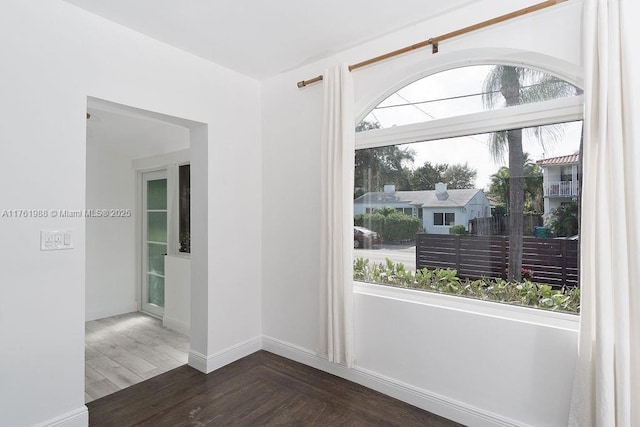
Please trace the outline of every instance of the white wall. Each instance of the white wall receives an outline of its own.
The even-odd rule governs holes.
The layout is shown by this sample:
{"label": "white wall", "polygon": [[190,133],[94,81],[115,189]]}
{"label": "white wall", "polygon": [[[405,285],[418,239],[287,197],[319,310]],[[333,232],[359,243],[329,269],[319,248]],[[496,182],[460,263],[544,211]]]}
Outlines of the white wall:
{"label": "white wall", "polygon": [[110,152],[100,145],[87,144],[87,178],[86,205],[87,209],[128,209],[132,212],[130,217],[94,218],[86,218],[86,266],[85,309],[87,321],[138,310],[136,286],[136,226],[135,214],[136,181],[130,159]]}
{"label": "white wall", "polygon": [[469,213],[467,221],[464,228],[468,228],[468,220],[477,218],[481,218],[490,216],[490,203],[487,197],[484,192],[481,192],[476,194],[469,204],[467,204],[466,208]]}
{"label": "white wall", "polygon": [[[538,425],[565,425],[568,412],[568,391],[571,385],[577,335],[574,331],[504,319],[480,319],[458,310],[367,295],[356,295],[356,366],[392,388],[403,389],[403,383],[409,383],[418,398],[415,404],[443,413],[443,407],[454,408],[447,415],[469,423],[466,413],[475,414],[473,420],[479,425],[480,414],[486,414],[489,420]],[[319,165],[323,88],[320,84],[297,90],[295,82],[320,75],[325,67],[345,62],[353,63],[534,3],[525,1],[500,2],[496,0],[473,3],[462,13],[448,14],[326,59],[274,77],[263,84],[263,190],[271,195],[263,201],[263,330],[265,336],[291,349],[311,355],[315,353],[318,324],[319,196],[320,192]],[[581,47],[581,2],[575,1],[556,6],[550,10],[442,43],[438,54],[433,56],[428,49],[359,70],[353,74],[356,91],[356,113],[359,120],[379,100],[424,73],[489,59],[518,63],[525,60],[552,71],[563,69],[567,78],[580,83]],[[488,372],[481,367],[484,362],[491,369],[497,369],[504,357],[519,359],[516,373],[505,371]],[[475,354],[482,356],[474,369],[461,365],[462,359],[472,359]],[[544,354],[552,354],[562,362],[539,364]],[[446,404],[438,406],[424,396],[440,396]],[[291,194],[296,195],[295,214],[291,210]],[[514,361],[508,360],[505,366],[513,367]],[[494,394],[502,400],[489,401]],[[274,187],[288,191],[273,192]],[[541,376],[554,379],[548,383]]]}
{"label": "white wall", "polygon": [[190,336],[191,306],[191,295],[190,291],[191,273],[191,261],[189,257],[183,256],[165,256],[165,303],[163,321],[163,326],[177,331]]}
{"label": "white wall", "polygon": [[552,182],[559,182],[561,179],[561,167],[549,167],[548,169],[549,177],[549,181]]}
{"label": "white wall", "polygon": [[433,234],[449,234],[450,226],[444,225],[434,225],[434,213],[455,213],[455,225],[462,225],[466,226],[468,223],[468,213],[463,211],[463,208],[455,207],[449,207],[447,208],[423,208],[423,226],[426,233]]}
{"label": "white wall", "polygon": [[[260,83],[158,42],[57,0],[6,0],[0,7],[0,94],[0,115],[4,124],[0,128],[0,173],[2,209],[81,209],[85,207],[86,111],[89,96],[201,123],[191,134],[200,143],[192,145],[194,184],[194,226],[203,232],[193,241],[192,276],[197,293],[192,311],[192,348],[208,360],[261,335],[261,231],[258,219],[261,215],[261,164]],[[1,219],[0,232],[5,243],[0,250],[0,334],[3,346],[0,355],[0,425],[25,426],[63,420],[69,425],[87,425],[84,403],[85,220],[50,218],[40,219]],[[39,245],[40,229],[70,229],[74,232],[75,250],[40,252]],[[249,209],[220,209],[220,206],[237,206],[238,194]],[[246,259],[252,259],[252,268],[246,268]]]}
{"label": "white wall", "polygon": [[[120,209],[130,211],[129,216],[104,218],[100,217],[86,219],[86,265],[85,308],[87,321],[135,311],[140,308],[140,274],[141,258],[140,229],[139,178],[138,174],[145,170],[166,168],[169,176],[168,201],[176,207],[169,215],[170,227],[176,228],[176,218],[173,211],[177,210],[177,165],[190,161],[189,149],[165,152],[173,148],[178,149],[189,145],[189,131],[185,128],[180,129],[138,118],[139,126],[149,132],[139,132],[125,144],[113,139],[123,137],[117,129],[107,130],[103,132],[87,132],[87,209]],[[190,261],[187,259],[186,268],[174,268],[171,272],[171,282],[165,284],[165,317],[168,311],[169,320],[166,324],[182,333],[189,334],[190,312],[190,296]],[[160,146],[155,147],[156,155],[137,159],[132,158],[141,151],[135,146],[153,147],[160,138],[167,140]],[[123,125],[107,118],[103,111],[93,110],[92,120],[98,120],[102,127]],[[175,242],[170,242],[169,249],[172,253],[178,251]],[[146,149],[144,153],[148,154],[154,150]],[[174,236],[178,229],[170,231]]]}
{"label": "white wall", "polygon": [[[528,317],[517,320],[513,308],[490,303],[479,306],[447,306],[442,296],[409,302],[398,299],[398,292],[387,295],[379,291],[370,292],[365,285],[355,294],[355,313],[356,331],[369,331],[355,334],[356,365],[360,369],[394,381],[402,388],[414,389],[423,399],[417,404],[467,425],[479,425],[484,417],[491,421],[484,425],[500,420],[506,423],[539,426],[566,425],[571,392],[571,381],[577,346],[577,317],[568,315],[560,322],[537,318],[532,309],[518,309]],[[439,399],[453,403],[452,408],[440,404]]]}

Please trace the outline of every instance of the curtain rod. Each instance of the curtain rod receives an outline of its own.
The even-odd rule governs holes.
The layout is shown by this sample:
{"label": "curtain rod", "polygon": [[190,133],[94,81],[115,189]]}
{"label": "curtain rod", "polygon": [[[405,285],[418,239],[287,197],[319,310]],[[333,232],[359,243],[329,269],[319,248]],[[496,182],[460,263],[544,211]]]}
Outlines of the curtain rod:
{"label": "curtain rod", "polygon": [[[549,0],[538,4],[528,7],[503,15],[454,31],[444,34],[440,36],[431,38],[425,41],[415,44],[384,54],[349,66],[349,71],[353,71],[360,68],[397,56],[431,45],[433,54],[438,53],[438,43],[445,40],[449,39],[499,23],[553,6],[568,0]],[[323,80],[323,76],[321,75],[314,78],[298,82],[296,87],[301,88]]]}

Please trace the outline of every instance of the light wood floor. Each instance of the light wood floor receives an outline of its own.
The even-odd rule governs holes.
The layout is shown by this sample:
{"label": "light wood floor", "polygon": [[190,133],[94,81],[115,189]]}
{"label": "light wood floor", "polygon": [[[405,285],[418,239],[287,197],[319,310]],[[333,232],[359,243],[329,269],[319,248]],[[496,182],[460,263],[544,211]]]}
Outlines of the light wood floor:
{"label": "light wood floor", "polygon": [[85,401],[89,402],[118,391],[178,367],[187,363],[189,347],[189,337],[163,327],[160,320],[142,313],[138,312],[86,322],[85,328]]}

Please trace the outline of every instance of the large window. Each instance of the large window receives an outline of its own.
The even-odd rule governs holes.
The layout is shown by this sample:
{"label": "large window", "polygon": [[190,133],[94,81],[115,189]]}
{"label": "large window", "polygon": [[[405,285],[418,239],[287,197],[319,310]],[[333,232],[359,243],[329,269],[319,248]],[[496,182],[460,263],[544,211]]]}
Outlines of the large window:
{"label": "large window", "polygon": [[373,248],[359,246],[354,252],[354,279],[359,281],[431,291],[574,313],[579,311],[578,254],[578,196],[569,207],[545,196],[544,167],[580,152],[582,102],[579,89],[567,82],[537,70],[498,65],[489,65],[450,70],[420,80],[399,90],[375,107],[357,127],[354,199],[354,223],[379,235],[382,243]]}

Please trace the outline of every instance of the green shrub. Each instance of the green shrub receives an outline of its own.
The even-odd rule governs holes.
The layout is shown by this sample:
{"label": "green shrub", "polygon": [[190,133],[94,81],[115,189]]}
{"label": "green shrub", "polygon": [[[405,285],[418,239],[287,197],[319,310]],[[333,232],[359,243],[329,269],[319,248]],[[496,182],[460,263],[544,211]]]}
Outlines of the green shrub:
{"label": "green shrub", "polygon": [[576,202],[572,202],[560,206],[552,211],[552,216],[550,220],[550,227],[555,236],[564,237],[572,236],[578,234],[578,206]]}
{"label": "green shrub", "polygon": [[512,283],[499,279],[470,280],[458,278],[456,270],[446,269],[435,269],[431,270],[424,268],[415,272],[406,269],[402,263],[395,263],[386,258],[384,263],[370,265],[369,259],[359,258],[354,260],[353,269],[354,280],[366,282],[469,297],[478,299],[508,303],[550,310],[578,314],[580,309],[580,289],[576,287],[569,287],[558,290],[548,285],[533,282],[525,279],[521,282]]}
{"label": "green shrub", "polygon": [[375,212],[376,213],[359,214],[354,217],[354,225],[361,226],[376,232],[381,236],[383,235],[384,224],[385,218],[381,213]]}
{"label": "green shrub", "polygon": [[376,209],[371,213],[361,214],[354,216],[354,225],[361,226],[376,232],[380,235],[383,241],[392,242],[399,242],[414,239],[416,234],[421,228],[421,223],[420,219],[399,212],[393,208],[386,207],[382,209]]}
{"label": "green shrub", "polygon": [[422,222],[417,218],[396,212],[385,217],[382,238],[385,241],[392,241],[396,242],[410,240],[414,239],[416,234],[419,230]]}
{"label": "green shrub", "polygon": [[465,227],[462,225],[456,225],[449,228],[449,234],[456,235],[463,235],[467,234]]}
{"label": "green shrub", "polygon": [[497,217],[503,217],[507,215],[507,208],[506,204],[499,204],[492,208],[492,216]]}

